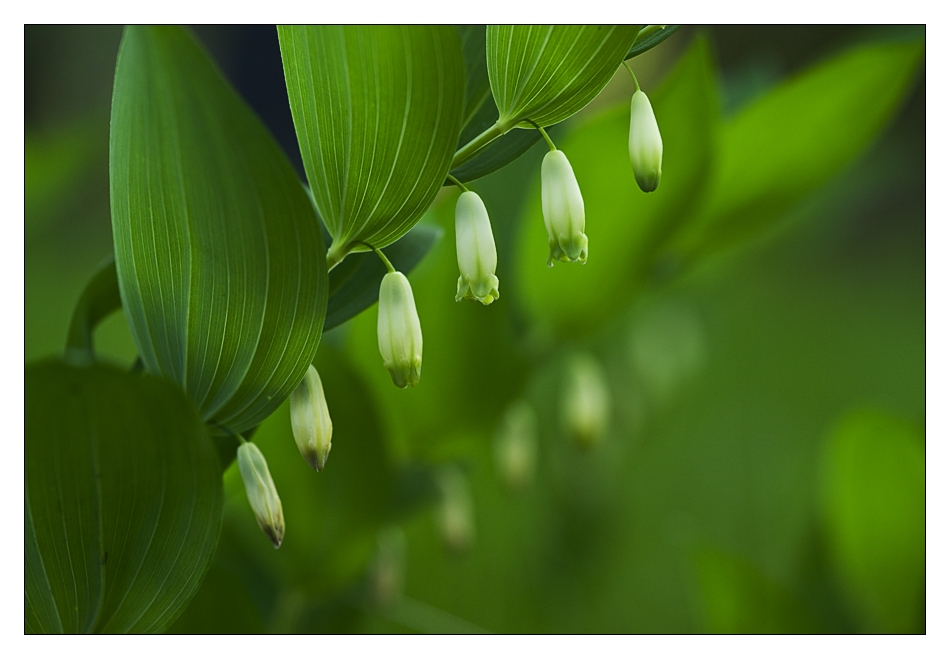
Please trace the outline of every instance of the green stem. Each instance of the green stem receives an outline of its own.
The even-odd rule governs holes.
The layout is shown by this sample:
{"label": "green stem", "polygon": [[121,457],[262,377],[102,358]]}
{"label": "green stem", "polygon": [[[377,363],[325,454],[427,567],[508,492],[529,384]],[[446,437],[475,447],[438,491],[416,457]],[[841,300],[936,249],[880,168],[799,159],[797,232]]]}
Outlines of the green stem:
{"label": "green stem", "polygon": [[636,86],[636,91],[640,91],[640,87],[636,77],[631,68],[627,64],[625,60],[623,63],[624,67],[625,66],[632,76]]}
{"label": "green stem", "polygon": [[472,159],[478,152],[492,141],[505,133],[496,122],[486,130],[456,152],[449,170],[454,169]]}
{"label": "green stem", "polygon": [[114,260],[110,256],[100,267],[86,285],[74,309],[67,336],[66,353],[82,361],[90,362],[94,360],[93,333],[98,323],[113,312],[121,307],[121,299]]}
{"label": "green stem", "polygon": [[389,260],[383,253],[381,250],[367,243],[362,243],[372,249],[383,262],[387,269],[388,273],[397,272],[393,266]]}
{"label": "green stem", "polygon": [[548,144],[551,152],[558,150],[550,138],[545,130],[538,124],[531,120],[526,120],[530,123],[539,131]]}
{"label": "green stem", "polygon": [[638,33],[634,41],[634,45],[635,44],[649,35],[659,30],[664,29],[667,25],[645,25]]}
{"label": "green stem", "polygon": [[470,191],[464,184],[450,174],[447,174],[447,179],[458,187],[465,192]]}

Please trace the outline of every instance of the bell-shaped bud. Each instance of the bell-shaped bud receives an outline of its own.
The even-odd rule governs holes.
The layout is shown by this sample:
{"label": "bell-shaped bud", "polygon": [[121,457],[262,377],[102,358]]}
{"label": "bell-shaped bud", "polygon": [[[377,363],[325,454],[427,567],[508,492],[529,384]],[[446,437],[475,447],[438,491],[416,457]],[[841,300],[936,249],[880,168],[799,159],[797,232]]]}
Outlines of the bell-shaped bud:
{"label": "bell-shaped bud", "polygon": [[405,574],[406,548],[406,541],[405,534],[399,526],[389,526],[380,530],[377,536],[377,549],[370,568],[369,581],[372,599],[377,606],[384,608],[393,604],[402,594]]}
{"label": "bell-shaped bud", "polygon": [[302,381],[290,396],[290,409],[293,434],[300,453],[307,463],[318,472],[324,469],[331,447],[332,425],[321,380],[317,370],[311,365]]}
{"label": "bell-shaped bud", "polygon": [[531,405],[526,400],[520,400],[508,407],[495,438],[495,452],[496,466],[507,486],[512,490],[521,489],[530,483],[533,478],[536,464],[537,442],[537,417]]}
{"label": "bell-shaped bud", "polygon": [[661,175],[663,146],[660,133],[651,104],[646,94],[638,90],[632,96],[629,141],[629,155],[637,183],[643,192],[652,192],[658,187]]}
{"label": "bell-shaped bud", "polygon": [[474,538],[473,506],[467,479],[457,465],[446,465],[437,474],[437,481],[441,495],[441,500],[437,513],[439,526],[443,541],[447,548],[454,553],[462,553],[469,549]]}
{"label": "bell-shaped bud", "polygon": [[604,373],[599,363],[590,355],[575,355],[568,365],[567,380],[563,392],[562,408],[563,412],[562,422],[565,430],[580,447],[589,448],[599,443],[607,428],[610,415],[610,393]]}
{"label": "bell-shaped bud", "polygon": [[488,213],[482,200],[474,191],[464,191],[457,201],[455,219],[457,254],[460,276],[458,283],[456,302],[464,298],[478,301],[485,305],[490,304],[499,297],[498,289],[499,281],[494,273],[497,265],[497,255]]}
{"label": "bell-shaped bud", "polygon": [[554,261],[586,263],[588,256],[588,239],[584,233],[585,227],[584,202],[576,178],[569,162],[561,150],[547,152],[542,163],[542,212],[549,239],[550,255],[547,264],[552,267]]}
{"label": "bell-shaped bud", "polygon": [[403,388],[417,385],[421,374],[423,341],[420,322],[417,314],[411,287],[406,277],[401,272],[390,272],[384,276],[380,288],[378,318],[378,341],[385,368],[389,371],[396,386]]}
{"label": "bell-shaped bud", "polygon": [[284,533],[284,521],[281,503],[263,455],[253,443],[245,442],[237,449],[237,461],[249,502],[260,527],[272,542],[275,548],[280,546]]}

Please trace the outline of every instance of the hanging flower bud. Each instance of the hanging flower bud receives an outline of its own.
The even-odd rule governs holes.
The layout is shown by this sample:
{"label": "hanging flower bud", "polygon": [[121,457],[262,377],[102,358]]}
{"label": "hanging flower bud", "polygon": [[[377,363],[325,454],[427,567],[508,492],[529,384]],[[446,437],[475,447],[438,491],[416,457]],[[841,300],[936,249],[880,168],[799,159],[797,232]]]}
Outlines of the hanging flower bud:
{"label": "hanging flower bud", "polygon": [[610,413],[610,392],[601,366],[593,357],[586,355],[577,355],[571,361],[568,367],[567,382],[563,394],[562,408],[563,412],[562,422],[566,431],[581,448],[589,448],[600,442],[608,424]]}
{"label": "hanging flower bud", "polygon": [[410,284],[401,272],[390,272],[384,276],[380,287],[378,319],[378,341],[385,368],[390,371],[394,383],[401,388],[418,385],[421,373],[422,351],[423,344],[420,321],[418,317]]}
{"label": "hanging flower bud", "polygon": [[547,152],[542,163],[542,212],[549,239],[550,256],[547,263],[550,268],[554,261],[586,263],[588,255],[588,239],[584,233],[585,221],[583,199],[577,181],[570,164],[561,150]]}
{"label": "hanging flower bud", "polygon": [[629,139],[629,154],[636,180],[642,191],[649,192],[656,190],[660,181],[662,160],[662,140],[649,98],[639,89],[633,95],[631,103],[631,113]]}
{"label": "hanging flower bud", "polygon": [[332,425],[320,377],[316,369],[311,364],[305,377],[290,396],[290,407],[292,427],[295,441],[302,456],[312,468],[319,472],[323,470],[331,448]]}
{"label": "hanging flower bud", "polygon": [[499,297],[498,288],[499,281],[494,272],[497,265],[497,256],[490,222],[487,211],[481,199],[474,191],[464,191],[457,201],[455,222],[458,265],[461,275],[458,281],[456,302],[464,298],[478,301],[485,305],[490,304]]}
{"label": "hanging flower bud", "polygon": [[377,537],[377,550],[371,565],[369,575],[369,580],[373,602],[382,609],[391,605],[402,595],[405,574],[406,550],[406,541],[405,534],[399,526],[390,526],[379,530]]}
{"label": "hanging flower bud", "polygon": [[536,463],[537,441],[537,417],[528,401],[520,400],[509,407],[505,414],[495,440],[495,455],[497,468],[510,490],[518,490],[530,483],[533,478]]}
{"label": "hanging flower bud", "polygon": [[441,496],[441,502],[437,511],[439,527],[446,547],[452,552],[461,553],[467,550],[472,544],[474,535],[473,506],[467,480],[460,468],[454,465],[446,465],[437,473],[437,480]]}
{"label": "hanging flower bud", "polygon": [[272,542],[275,548],[279,547],[282,541],[284,532],[284,521],[281,503],[263,455],[253,443],[245,442],[237,449],[237,461],[250,505],[262,530]]}

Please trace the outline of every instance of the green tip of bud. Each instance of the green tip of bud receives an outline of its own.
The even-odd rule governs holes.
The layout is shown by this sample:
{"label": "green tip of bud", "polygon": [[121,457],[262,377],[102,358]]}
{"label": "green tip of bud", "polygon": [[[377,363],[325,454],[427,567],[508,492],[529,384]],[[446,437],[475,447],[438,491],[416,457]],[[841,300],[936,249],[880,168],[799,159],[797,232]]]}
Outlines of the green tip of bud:
{"label": "green tip of bud", "polygon": [[380,286],[378,320],[378,344],[385,368],[389,371],[396,386],[402,388],[418,385],[421,376],[423,343],[420,323],[416,309],[410,284],[401,272],[392,272],[385,275]]}
{"label": "green tip of bud", "polygon": [[631,114],[629,140],[629,156],[638,186],[645,192],[656,191],[660,181],[662,168],[662,140],[652,107],[646,94],[638,90],[633,95],[631,102]]}
{"label": "green tip of bud", "polygon": [[237,460],[249,503],[260,527],[276,548],[281,545],[284,534],[284,520],[281,503],[263,455],[254,443],[246,442],[237,449]]}
{"label": "green tip of bud", "polygon": [[324,469],[331,447],[332,425],[321,379],[316,369],[311,364],[305,377],[290,396],[290,409],[293,434],[299,451],[307,463],[318,472]]}
{"label": "green tip of bud", "polygon": [[588,240],[585,234],[585,220],[584,203],[577,181],[570,164],[563,152],[557,150],[547,153],[542,162],[542,212],[549,239],[549,252],[548,264],[550,268],[555,261],[586,263],[588,255]]}

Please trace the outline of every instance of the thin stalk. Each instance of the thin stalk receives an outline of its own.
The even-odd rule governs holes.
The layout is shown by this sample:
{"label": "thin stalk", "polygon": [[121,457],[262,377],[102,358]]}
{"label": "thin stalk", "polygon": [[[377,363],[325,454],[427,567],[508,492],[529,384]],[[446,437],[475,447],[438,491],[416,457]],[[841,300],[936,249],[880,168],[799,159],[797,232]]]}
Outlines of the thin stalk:
{"label": "thin stalk", "polygon": [[633,78],[634,81],[636,86],[636,91],[640,91],[640,87],[637,79],[634,73],[627,63],[624,60],[623,64],[627,69]]}
{"label": "thin stalk", "polygon": [[468,192],[469,190],[464,184],[450,174],[447,174],[447,179],[452,183],[459,187],[463,192]]}
{"label": "thin stalk", "polygon": [[539,131],[548,144],[551,152],[558,150],[545,130],[539,125],[533,121],[527,120],[530,123]]}
{"label": "thin stalk", "polygon": [[387,269],[388,273],[397,272],[393,266],[389,260],[383,253],[380,249],[366,243],[362,243],[372,249],[383,262]]}

